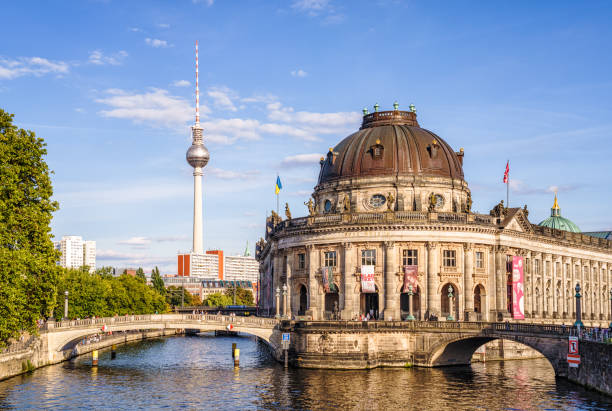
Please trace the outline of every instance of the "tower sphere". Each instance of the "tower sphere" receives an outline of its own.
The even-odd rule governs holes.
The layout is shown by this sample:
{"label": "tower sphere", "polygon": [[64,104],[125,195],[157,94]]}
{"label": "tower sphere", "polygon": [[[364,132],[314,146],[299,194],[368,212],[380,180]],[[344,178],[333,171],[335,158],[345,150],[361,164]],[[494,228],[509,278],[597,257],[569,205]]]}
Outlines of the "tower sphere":
{"label": "tower sphere", "polygon": [[200,167],[200,168],[204,167],[208,163],[210,156],[208,149],[204,145],[200,143],[201,144],[192,144],[187,151],[186,156],[186,160],[191,166],[195,168]]}

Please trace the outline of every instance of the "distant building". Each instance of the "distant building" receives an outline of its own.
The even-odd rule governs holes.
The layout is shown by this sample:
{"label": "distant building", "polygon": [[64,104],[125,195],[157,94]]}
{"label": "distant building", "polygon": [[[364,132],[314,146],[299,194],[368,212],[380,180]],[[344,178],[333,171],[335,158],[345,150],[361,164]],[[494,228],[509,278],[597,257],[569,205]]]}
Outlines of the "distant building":
{"label": "distant building", "polygon": [[255,258],[248,256],[227,256],[225,259],[225,279],[230,281],[235,280],[242,281],[257,282],[259,274],[259,264]]}
{"label": "distant building", "polygon": [[227,290],[236,287],[252,291],[255,300],[256,291],[252,282],[248,281],[239,281],[215,280],[202,280],[201,278],[189,277],[165,277],[163,278],[166,289],[171,286],[182,288],[183,286],[187,292],[195,296],[197,296],[203,301],[211,294],[217,293],[224,294]]}
{"label": "distant building", "polygon": [[59,265],[65,268],[80,268],[83,266],[88,266],[90,272],[94,272],[96,268],[96,241],[83,241],[82,236],[63,236],[61,240],[54,243],[56,249],[60,251],[61,255],[59,261]]}
{"label": "distant building", "polygon": [[179,277],[194,277],[210,279],[218,279],[222,280],[224,276],[223,270],[224,266],[223,251],[217,250],[210,250],[203,254],[193,253],[178,254],[177,271]]}

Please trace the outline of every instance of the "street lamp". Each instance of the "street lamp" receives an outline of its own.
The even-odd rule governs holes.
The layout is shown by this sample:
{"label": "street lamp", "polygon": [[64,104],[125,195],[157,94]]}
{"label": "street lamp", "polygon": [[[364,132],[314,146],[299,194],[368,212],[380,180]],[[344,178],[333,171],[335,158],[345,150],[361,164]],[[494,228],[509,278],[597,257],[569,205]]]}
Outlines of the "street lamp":
{"label": "street lamp", "polygon": [[282,288],[283,292],[283,317],[286,318],[287,318],[287,314],[288,310],[287,311],[288,295],[288,291],[287,293],[288,288],[286,283],[285,283]]}
{"label": "street lamp", "polygon": [[64,294],[65,296],[64,313],[64,318],[67,319],[68,317],[68,297],[69,293],[67,289]]}
{"label": "street lamp", "polygon": [[610,328],[612,328],[612,287],[610,290],[610,320],[611,320],[610,324]]}
{"label": "street lamp", "polygon": [[575,287],[576,295],[575,293],[576,303],[576,320],[574,324],[574,326],[583,326],[583,324],[581,320],[581,296],[580,292],[581,288],[578,282]]}
{"label": "street lamp", "polygon": [[409,285],[408,293],[408,302],[409,314],[407,318],[407,320],[415,320],[415,318],[412,313],[412,298],[413,294],[412,285]]}
{"label": "street lamp", "polygon": [[453,309],[452,309],[453,289],[452,285],[449,285],[448,288],[449,309],[449,314],[447,318],[447,321],[454,321],[454,318],[452,314]]}
{"label": "street lamp", "polygon": [[280,289],[277,285],[276,291],[276,295],[275,293],[276,299],[276,313],[275,318],[279,318],[280,316]]}

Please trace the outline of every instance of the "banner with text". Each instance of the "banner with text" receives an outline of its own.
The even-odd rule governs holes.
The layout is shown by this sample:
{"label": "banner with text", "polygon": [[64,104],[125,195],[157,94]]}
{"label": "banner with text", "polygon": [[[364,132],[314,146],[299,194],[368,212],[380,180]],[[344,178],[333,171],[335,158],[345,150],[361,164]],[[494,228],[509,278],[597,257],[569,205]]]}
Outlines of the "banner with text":
{"label": "banner with text", "polygon": [[409,292],[409,287],[412,286],[412,292],[415,293],[417,292],[418,282],[418,265],[404,265],[404,279],[403,288],[402,292],[405,293]]}
{"label": "banner with text", "polygon": [[512,256],[512,314],[514,319],[524,319],[524,282],[523,261],[523,257],[519,256]]}
{"label": "banner with text", "polygon": [[375,293],[376,291],[375,287],[374,274],[374,265],[361,265],[361,287],[363,293]]}

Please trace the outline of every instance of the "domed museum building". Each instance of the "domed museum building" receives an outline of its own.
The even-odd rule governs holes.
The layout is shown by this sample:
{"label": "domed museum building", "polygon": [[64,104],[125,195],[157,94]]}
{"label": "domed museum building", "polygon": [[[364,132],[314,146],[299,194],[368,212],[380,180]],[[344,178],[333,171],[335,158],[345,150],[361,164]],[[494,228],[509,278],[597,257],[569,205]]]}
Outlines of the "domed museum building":
{"label": "domed museum building", "polygon": [[256,256],[260,264],[259,308],[261,313],[314,320],[331,319],[354,320],[369,316],[379,320],[434,319],[475,320],[490,321],[520,319],[571,323],[575,315],[575,286],[578,282],[582,289],[582,321],[594,325],[611,320],[610,295],[612,284],[612,243],[605,232],[581,233],[575,224],[561,216],[556,196],[550,218],[535,226],[529,221],[527,208],[506,208],[502,201],[487,214],[473,214],[471,193],[463,172],[464,150],[455,151],[441,136],[419,126],[415,109],[400,111],[395,104],[395,111],[365,112],[361,128],[341,141],[321,159],[318,181],[311,199],[306,204],[309,215],[293,219],[287,207],[285,220],[274,212],[267,218],[265,237],[257,243]]}

